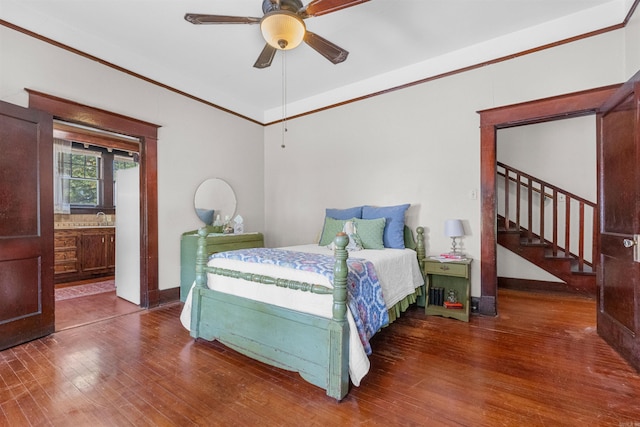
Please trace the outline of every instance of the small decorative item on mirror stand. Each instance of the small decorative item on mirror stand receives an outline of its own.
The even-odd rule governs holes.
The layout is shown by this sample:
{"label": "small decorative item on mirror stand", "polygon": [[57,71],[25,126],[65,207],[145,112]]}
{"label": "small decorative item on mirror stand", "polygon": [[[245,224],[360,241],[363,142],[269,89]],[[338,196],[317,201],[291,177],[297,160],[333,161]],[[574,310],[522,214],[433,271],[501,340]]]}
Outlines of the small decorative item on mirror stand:
{"label": "small decorative item on mirror stand", "polygon": [[217,215],[215,220],[212,225],[212,232],[215,233],[223,233],[224,229],[223,225],[224,225],[220,218],[220,215]]}
{"label": "small decorative item on mirror stand", "polygon": [[229,216],[225,216],[225,219],[223,231],[224,234],[234,234],[234,228]]}
{"label": "small decorative item on mirror stand", "polygon": [[234,219],[234,224],[235,222],[234,229],[234,233],[237,234],[242,234],[244,229],[243,218],[242,219],[241,215],[237,215]]}

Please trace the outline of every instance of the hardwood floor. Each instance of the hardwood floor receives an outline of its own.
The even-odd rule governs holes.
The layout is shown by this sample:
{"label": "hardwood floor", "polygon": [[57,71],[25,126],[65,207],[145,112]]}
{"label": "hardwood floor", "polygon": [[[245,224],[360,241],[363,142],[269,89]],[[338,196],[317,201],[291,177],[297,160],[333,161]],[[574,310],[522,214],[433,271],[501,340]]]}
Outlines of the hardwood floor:
{"label": "hardwood floor", "polygon": [[[115,291],[86,296],[65,300],[55,302],[55,331],[58,332],[68,328],[81,326],[141,310],[139,306],[117,297]],[[105,278],[86,280],[55,285],[56,288],[63,288],[77,286],[91,283],[114,277],[107,277]]]}
{"label": "hardwood floor", "polygon": [[354,387],[340,404],[325,395],[324,391],[303,381],[298,375],[255,362],[215,342],[193,341],[178,319],[182,305],[178,303],[116,317],[112,319],[62,331],[48,337],[0,352],[0,425],[121,426],[157,425],[346,426],[360,425],[401,426],[582,426],[607,425],[620,427],[640,425],[640,375],[598,337],[595,330],[595,301],[583,298],[499,290],[499,316],[494,318],[473,316],[469,323],[437,317],[426,317],[420,309],[412,308],[400,319],[372,339],[371,370],[359,387]]}
{"label": "hardwood floor", "polygon": [[56,301],[55,310],[55,330],[58,332],[68,328],[81,326],[103,320],[142,310],[139,306],[117,297],[115,291],[60,301]]}

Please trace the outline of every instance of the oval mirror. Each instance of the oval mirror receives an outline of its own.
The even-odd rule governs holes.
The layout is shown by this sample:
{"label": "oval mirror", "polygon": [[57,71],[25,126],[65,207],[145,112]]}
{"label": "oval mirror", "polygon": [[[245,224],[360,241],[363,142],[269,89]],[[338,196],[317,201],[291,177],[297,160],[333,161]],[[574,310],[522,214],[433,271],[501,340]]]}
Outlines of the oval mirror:
{"label": "oval mirror", "polygon": [[218,215],[223,221],[227,216],[232,219],[235,214],[236,208],[236,197],[234,192],[230,185],[224,180],[217,178],[213,178],[203,181],[197,188],[194,199],[195,210],[198,217],[207,225],[212,225]]}

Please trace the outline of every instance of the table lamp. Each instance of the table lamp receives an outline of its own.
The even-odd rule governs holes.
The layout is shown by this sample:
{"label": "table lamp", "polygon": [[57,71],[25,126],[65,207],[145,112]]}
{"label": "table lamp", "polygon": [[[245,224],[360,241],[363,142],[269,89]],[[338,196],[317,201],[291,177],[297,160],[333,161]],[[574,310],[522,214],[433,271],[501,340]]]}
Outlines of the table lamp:
{"label": "table lamp", "polygon": [[458,246],[459,246],[455,239],[463,237],[464,235],[464,229],[462,221],[458,219],[450,219],[445,221],[445,236],[452,238],[452,243],[451,254],[462,255]]}

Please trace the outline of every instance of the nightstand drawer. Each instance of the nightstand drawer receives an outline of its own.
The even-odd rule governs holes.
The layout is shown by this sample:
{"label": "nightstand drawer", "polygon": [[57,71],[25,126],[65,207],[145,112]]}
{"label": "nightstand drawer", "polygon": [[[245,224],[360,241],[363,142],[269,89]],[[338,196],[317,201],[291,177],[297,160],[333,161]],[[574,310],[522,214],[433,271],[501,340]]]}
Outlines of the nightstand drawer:
{"label": "nightstand drawer", "polygon": [[435,262],[425,261],[425,274],[434,274],[452,276],[463,277],[468,278],[468,274],[469,270],[467,265],[463,264],[443,262]]}

